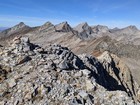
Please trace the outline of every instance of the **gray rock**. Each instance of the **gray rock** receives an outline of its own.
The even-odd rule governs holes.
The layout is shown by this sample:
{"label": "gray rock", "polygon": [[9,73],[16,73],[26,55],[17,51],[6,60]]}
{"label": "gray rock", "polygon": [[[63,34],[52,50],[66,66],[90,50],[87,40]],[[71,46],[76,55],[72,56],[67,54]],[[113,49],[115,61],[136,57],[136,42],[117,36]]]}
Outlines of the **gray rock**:
{"label": "gray rock", "polygon": [[30,41],[28,37],[21,37],[21,41],[24,43],[30,43]]}
{"label": "gray rock", "polygon": [[62,70],[68,70],[69,68],[68,64],[66,60],[64,60],[59,64],[59,68]]}
{"label": "gray rock", "polygon": [[83,73],[81,72],[83,71],[79,71],[73,75],[76,77],[81,77]]}
{"label": "gray rock", "polygon": [[11,88],[15,86],[16,84],[15,78],[14,80],[13,78],[9,80],[8,83],[9,87]]}
{"label": "gray rock", "polygon": [[[116,79],[115,75],[110,74],[116,70],[111,68],[113,68],[112,63],[116,58],[110,60],[110,54],[107,56],[102,56],[103,61],[107,61],[103,63],[99,61],[93,57],[84,55],[80,56],[77,56],[73,53],[67,48],[56,44],[49,46],[44,50],[41,50],[42,48],[31,43],[26,40],[12,46],[12,48],[3,48],[0,58],[0,64],[5,65],[0,67],[0,79],[5,78],[1,81],[0,86],[0,99],[2,104],[9,105],[17,104],[22,105],[20,104],[31,105],[46,105],[44,104],[53,105],[91,105],[95,104],[100,105],[100,104],[111,105],[116,105],[120,104],[129,103],[133,105],[134,103],[132,96],[128,97],[127,91],[117,90],[117,88],[115,87],[116,90],[108,90],[108,86],[114,86],[114,82],[108,82],[115,79],[123,83],[123,86],[121,83],[120,86],[128,87],[125,89],[129,90],[130,84],[129,80],[131,76],[127,69],[121,69],[120,71],[124,75],[117,75],[122,79],[121,81]],[[32,50],[28,51],[23,51],[24,48],[32,46],[32,45],[36,47]],[[139,90],[137,95],[139,99]],[[115,65],[116,68],[119,65]],[[122,72],[121,70],[123,70],[126,72]],[[28,57],[31,58],[29,61]],[[16,49],[18,51],[13,51]],[[138,102],[135,100],[136,104]],[[119,60],[116,61],[119,63]],[[20,38],[17,39],[21,40]]]}
{"label": "gray rock", "polygon": [[82,69],[84,70],[80,70],[82,71],[84,75],[88,76],[88,75],[92,72],[86,69]]}
{"label": "gray rock", "polygon": [[88,93],[84,92],[86,91],[81,91],[78,93],[82,98],[86,99],[88,97]]}
{"label": "gray rock", "polygon": [[24,56],[20,58],[19,57],[17,65],[21,64],[25,62],[27,62],[31,60],[31,57],[27,56]]}

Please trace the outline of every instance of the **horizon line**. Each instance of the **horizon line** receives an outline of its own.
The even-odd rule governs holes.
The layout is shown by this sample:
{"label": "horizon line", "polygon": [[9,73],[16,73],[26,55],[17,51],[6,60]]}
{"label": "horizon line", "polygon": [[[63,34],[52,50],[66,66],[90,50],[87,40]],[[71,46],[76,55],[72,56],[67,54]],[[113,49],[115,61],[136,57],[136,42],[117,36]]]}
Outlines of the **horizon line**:
{"label": "horizon line", "polygon": [[21,22],[17,22],[17,23],[11,26],[0,26],[0,28],[8,28],[6,29],[11,28],[17,25],[22,22],[24,23],[26,25],[32,28],[34,27],[38,27],[43,25],[48,22],[52,23],[53,25],[57,25],[62,23],[65,22],[66,22],[73,28],[80,24],[85,23],[86,23],[91,27],[98,26],[96,25],[106,26],[110,29],[119,28],[120,29],[125,28],[130,26],[134,26],[138,29],[140,28],[136,25],[132,25],[132,24],[124,26],[118,27],[117,26],[111,27],[107,25],[103,24],[97,24],[89,25],[89,23],[85,21],[86,22],[81,22],[76,25],[74,25],[74,26],[69,23],[71,22],[65,21],[64,21],[57,23],[54,24],[53,22],[49,21],[47,21],[40,25],[34,25],[26,24],[28,22],[21,21]]}

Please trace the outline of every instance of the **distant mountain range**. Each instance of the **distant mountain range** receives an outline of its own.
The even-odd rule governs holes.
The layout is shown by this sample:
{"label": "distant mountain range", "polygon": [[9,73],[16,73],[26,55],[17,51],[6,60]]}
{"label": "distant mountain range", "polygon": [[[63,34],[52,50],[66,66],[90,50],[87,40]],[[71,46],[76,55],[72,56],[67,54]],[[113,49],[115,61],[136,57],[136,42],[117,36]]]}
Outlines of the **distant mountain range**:
{"label": "distant mountain range", "polygon": [[4,27],[0,27],[0,31],[3,31],[0,33],[0,37],[4,37],[13,36],[21,34],[30,33],[31,31],[35,31],[44,32],[44,33],[50,31],[48,30],[53,29],[57,32],[72,32],[76,34],[80,39],[87,40],[91,39],[96,37],[109,36],[114,39],[118,41],[123,41],[121,42],[127,43],[131,42],[137,45],[140,44],[140,40],[139,42],[140,36],[140,30],[138,30],[136,26],[131,25],[127,27],[120,29],[116,27],[117,28],[111,29],[110,29],[106,26],[101,25],[89,26],[88,23],[84,22],[79,24],[75,27],[71,27],[67,22],[63,22],[59,24],[55,25],[54,25],[50,22],[46,22],[44,25],[36,27],[31,27],[27,25],[26,25],[22,22],[18,23],[20,24],[15,25],[15,26],[10,28]]}
{"label": "distant mountain range", "polygon": [[4,30],[8,29],[8,27],[0,27],[0,32]]}
{"label": "distant mountain range", "polygon": [[[21,22],[13,27],[6,29],[1,32],[0,33],[0,44],[6,45],[5,44],[6,42],[10,42],[10,40],[17,36],[27,36],[31,39],[30,40],[42,45],[45,47],[50,43],[56,43],[64,45],[68,47],[72,48],[73,51],[79,54],[82,53],[86,53],[90,54],[93,53],[93,50],[108,50],[113,53],[117,54],[119,56],[123,56],[127,57],[136,58],[136,59],[140,58],[139,54],[140,54],[139,48],[140,44],[140,31],[137,27],[132,25],[121,29],[118,28],[110,29],[106,26],[101,25],[89,26],[87,22],[80,23],[80,24],[75,27],[71,27],[68,23],[69,22],[63,22],[59,24],[55,25],[50,22],[47,22],[41,26],[35,27],[31,27],[27,25],[22,22]],[[133,49],[132,52],[128,50]]]}

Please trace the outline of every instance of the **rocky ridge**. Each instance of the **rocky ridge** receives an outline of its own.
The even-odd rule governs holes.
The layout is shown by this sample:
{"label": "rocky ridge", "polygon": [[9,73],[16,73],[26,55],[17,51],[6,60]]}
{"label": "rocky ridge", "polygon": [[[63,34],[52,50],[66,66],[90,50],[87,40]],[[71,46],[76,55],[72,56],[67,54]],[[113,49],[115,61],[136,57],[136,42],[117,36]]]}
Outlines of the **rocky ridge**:
{"label": "rocky ridge", "polygon": [[89,105],[96,104],[94,105],[107,104],[111,105],[126,104],[131,105],[136,104],[139,99],[139,92],[138,88],[133,88],[137,85],[133,79],[131,73],[126,66],[122,66],[122,68],[117,68],[120,63],[119,58],[114,55],[111,55],[107,52],[104,53],[97,58],[84,54],[80,55],[76,55],[70,50],[66,47],[63,47],[60,45],[55,44],[47,46],[45,49],[37,45],[30,43],[29,37],[15,37],[10,47],[1,47],[0,59],[0,104],[5,105],[19,105],[23,104],[30,105],[74,105]]}

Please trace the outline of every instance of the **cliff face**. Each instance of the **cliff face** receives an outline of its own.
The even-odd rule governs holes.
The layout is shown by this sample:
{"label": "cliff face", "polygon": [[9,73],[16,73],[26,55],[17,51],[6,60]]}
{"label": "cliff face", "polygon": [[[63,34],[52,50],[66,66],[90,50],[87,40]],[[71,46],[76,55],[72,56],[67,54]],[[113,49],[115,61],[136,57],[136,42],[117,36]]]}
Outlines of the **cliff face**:
{"label": "cliff face", "polygon": [[123,65],[118,57],[107,52],[105,52],[98,57],[98,59],[89,55],[81,54],[83,55],[76,55],[72,52],[67,47],[63,47],[60,45],[55,44],[47,46],[44,50],[42,47],[29,42],[31,41],[26,37],[16,37],[13,41],[9,47],[1,47],[0,59],[0,73],[1,71],[0,78],[0,96],[1,104],[7,105],[12,104],[60,104],[64,105],[69,104],[100,104],[104,103],[105,104],[118,104],[125,103],[134,104],[134,99],[136,102],[138,96],[135,91],[136,91],[135,84],[131,73],[127,67]]}
{"label": "cliff face", "polygon": [[[110,52],[105,51],[102,55],[98,57],[99,60],[102,64],[105,70],[107,70],[108,74],[113,78],[116,80],[116,85],[115,82],[111,81],[109,82],[113,85],[109,87],[113,87],[111,88],[115,87],[119,89],[119,88],[125,91],[130,95],[128,96],[135,96],[132,98],[137,99],[136,95],[138,90],[139,90],[138,85],[135,81],[132,75],[132,74],[129,69],[125,64],[120,58],[113,54],[108,53]],[[112,84],[113,83],[115,84]]]}

